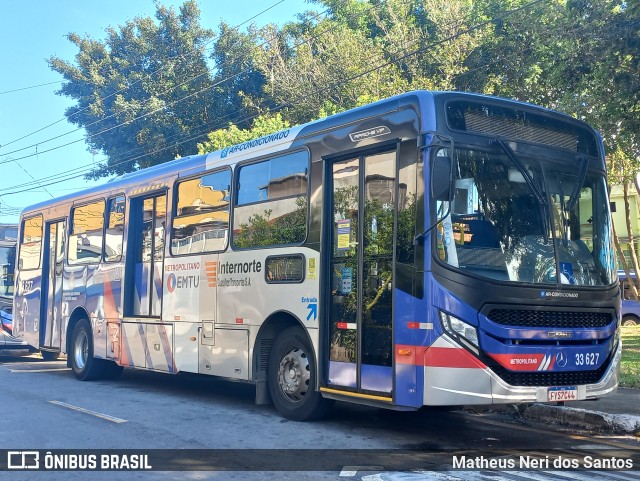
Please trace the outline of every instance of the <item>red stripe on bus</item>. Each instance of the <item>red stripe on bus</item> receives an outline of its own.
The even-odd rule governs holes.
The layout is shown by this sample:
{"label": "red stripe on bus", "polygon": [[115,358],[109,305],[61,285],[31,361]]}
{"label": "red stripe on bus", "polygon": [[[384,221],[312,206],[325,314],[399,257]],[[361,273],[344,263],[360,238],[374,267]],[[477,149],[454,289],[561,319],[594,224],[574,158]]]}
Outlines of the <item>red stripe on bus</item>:
{"label": "red stripe on bus", "polygon": [[[455,368],[471,368],[484,369],[486,366],[479,360],[463,348],[451,348],[433,347],[402,345],[396,345],[396,363],[401,364],[411,364],[419,366]],[[407,351],[413,351],[413,355],[406,355]]]}

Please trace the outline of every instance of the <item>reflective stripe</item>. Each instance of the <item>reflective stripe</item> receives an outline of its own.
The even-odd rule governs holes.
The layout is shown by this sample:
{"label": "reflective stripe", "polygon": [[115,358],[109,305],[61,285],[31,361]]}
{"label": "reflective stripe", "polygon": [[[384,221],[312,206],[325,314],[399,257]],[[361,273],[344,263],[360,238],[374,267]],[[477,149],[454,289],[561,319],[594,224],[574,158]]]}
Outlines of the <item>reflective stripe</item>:
{"label": "reflective stripe", "polygon": [[348,329],[353,330],[357,329],[357,324],[355,323],[351,323],[339,322],[335,326],[339,329]]}
{"label": "reflective stripe", "polygon": [[[396,364],[451,368],[470,368],[485,369],[486,365],[476,358],[466,350],[462,348],[436,347],[401,345],[397,345],[395,349],[396,351]],[[414,355],[407,355],[407,351],[413,351]]]}

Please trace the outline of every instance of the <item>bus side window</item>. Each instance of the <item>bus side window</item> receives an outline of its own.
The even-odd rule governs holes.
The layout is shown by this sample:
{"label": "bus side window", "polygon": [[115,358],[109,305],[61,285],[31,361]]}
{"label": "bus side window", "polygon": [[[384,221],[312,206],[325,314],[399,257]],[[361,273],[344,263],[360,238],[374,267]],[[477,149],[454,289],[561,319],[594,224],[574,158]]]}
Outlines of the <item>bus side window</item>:
{"label": "bus side window", "polygon": [[201,177],[180,182],[177,188],[176,214],[173,220],[171,240],[171,251],[173,255],[205,252],[222,251],[226,248],[229,228],[230,194],[231,174],[229,169],[207,174]]}
{"label": "bus side window", "polygon": [[95,202],[76,207],[72,209],[68,253],[68,260],[71,264],[94,263],[100,263],[102,256],[103,232],[105,205],[104,200],[100,200]]}
{"label": "bus side window", "polygon": [[305,240],[306,234],[308,203],[308,181],[309,155],[305,150],[258,162],[240,166],[237,172],[238,191],[234,208],[233,245],[238,248],[246,248],[300,244]]}
{"label": "bus side window", "polygon": [[125,208],[125,196],[119,196],[114,198],[109,199],[107,208],[108,216],[108,223],[106,226],[104,250],[104,260],[107,262],[116,262],[120,261],[122,256],[123,236]]}
{"label": "bus side window", "polygon": [[37,269],[40,265],[40,258],[43,233],[43,218],[41,214],[24,220],[22,227],[22,233],[20,245],[19,262],[18,269]]}

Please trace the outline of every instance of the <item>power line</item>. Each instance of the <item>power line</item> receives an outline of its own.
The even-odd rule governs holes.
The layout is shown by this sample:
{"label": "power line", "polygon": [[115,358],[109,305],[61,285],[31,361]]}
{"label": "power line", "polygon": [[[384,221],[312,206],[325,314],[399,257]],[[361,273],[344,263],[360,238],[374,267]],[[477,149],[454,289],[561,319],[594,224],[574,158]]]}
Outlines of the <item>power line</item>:
{"label": "power line", "polygon": [[[359,73],[323,88],[317,89],[311,92],[305,92],[305,95],[321,93],[339,86],[409,57],[423,52],[427,50],[455,39],[463,35],[470,33],[483,27],[510,16],[518,12],[526,10],[537,4],[542,2],[542,0],[535,0],[518,8],[508,11],[489,20],[482,22],[441,40],[395,57],[385,63]],[[203,134],[199,134],[186,139],[179,143],[150,152],[145,153],[138,156],[124,159],[107,167],[113,167],[142,158],[150,154],[154,154],[195,139]],[[292,99],[286,102],[268,109],[270,113],[286,107],[297,99]],[[51,185],[80,177],[84,174],[79,174],[60,180],[56,180],[42,185]],[[249,121],[260,114],[235,119],[235,123]],[[226,116],[222,119],[217,119],[216,124],[221,125],[221,121],[240,112],[240,110]],[[12,192],[2,195],[8,195],[22,193],[32,189],[26,189]]]}
{"label": "power line", "polygon": [[[154,75],[170,66],[166,63],[157,69],[151,72],[145,79],[141,78],[116,91],[98,100],[102,102],[113,96],[125,91],[144,80],[148,80]],[[23,136],[0,145],[0,148],[8,146],[53,126],[68,119],[64,117],[45,126]],[[274,4],[235,26],[232,30],[236,30],[243,25],[251,21],[270,10],[274,8],[286,0],[279,0]],[[41,144],[56,139],[73,132],[80,130],[85,127],[82,127],[50,139],[39,142]],[[35,144],[3,154],[6,155],[25,150],[34,146]],[[73,113],[70,117],[75,116],[91,108],[88,106]],[[201,45],[205,52],[206,50],[205,46],[214,40],[213,38]],[[183,56],[175,55],[164,60],[172,60]],[[27,87],[3,93],[8,93],[34,87]],[[187,83],[205,74],[200,74],[185,83]],[[51,84],[58,83],[62,83],[62,81],[57,82],[52,82]],[[184,84],[173,87],[175,89]]]}
{"label": "power line", "polygon": [[18,92],[41,87],[46,86],[57,84],[61,83],[63,81],[56,81],[52,82],[46,83],[19,88],[11,90],[5,91],[0,92],[0,95],[4,95],[6,94]]}
{"label": "power line", "polygon": [[[214,128],[220,128],[224,119],[231,117],[242,111],[236,111],[212,122],[208,122],[196,130],[196,134],[178,143],[133,157],[125,158],[107,167],[113,167],[127,163],[144,157],[150,154],[159,153],[163,151],[207,135]],[[81,167],[60,173],[44,178],[53,181],[49,185],[67,181],[82,177],[85,173],[79,173],[75,175],[71,175],[74,171],[79,172],[87,172],[92,170],[92,166],[87,167]],[[293,46],[295,48],[316,39],[334,29],[336,27],[332,27],[324,30]],[[249,71],[249,68],[239,73],[221,80],[208,88],[212,88],[223,82],[227,81]],[[49,152],[84,140],[84,138],[40,152],[42,153]],[[9,188],[0,189],[0,192],[36,184],[36,182],[29,182]],[[323,12],[314,15],[317,21],[322,14],[325,14],[331,9],[328,9]],[[175,103],[202,92],[193,93],[182,99],[178,99]],[[21,160],[25,158],[33,157],[36,154],[26,155],[15,160]],[[28,188],[20,191],[15,191],[8,194],[19,193],[29,190]],[[179,136],[182,134],[176,134],[172,137],[167,138],[167,141]],[[377,5],[370,5],[369,11],[374,10]],[[113,127],[104,131],[94,134],[95,135],[111,130],[116,127]],[[267,40],[260,46],[271,44]],[[150,112],[138,118],[153,114]],[[384,0],[377,6],[380,7],[384,4]],[[143,146],[136,150],[144,150]],[[8,162],[0,160],[0,164]]]}
{"label": "power line", "polygon": [[[204,88],[197,92],[189,94],[181,98],[145,113],[133,119],[125,121],[90,135],[86,135],[79,139],[41,151],[41,153],[47,153],[103,134],[128,124],[147,117],[177,104],[194,96],[211,89],[250,71],[250,69],[246,69],[231,76],[226,77]],[[32,145],[4,153],[3,155],[8,155],[23,151],[42,144],[65,136],[114,117],[118,114],[114,113],[104,118],[95,121],[83,127],[67,132]],[[210,72],[207,71],[190,78],[179,84],[157,95],[163,95],[172,91]],[[17,161],[36,156],[36,154],[29,154],[16,158]],[[66,119],[61,119],[40,129],[40,131]],[[328,9],[324,12],[317,14],[316,18],[330,10]],[[231,61],[228,61],[217,67],[222,67]],[[282,0],[269,8],[271,8],[285,0]],[[29,134],[16,140],[20,140],[30,135]],[[150,98],[144,102],[149,102],[154,99]],[[263,46],[270,42],[265,42],[260,46]],[[4,146],[8,145],[14,141],[4,144]],[[1,165],[7,161],[0,161]],[[134,84],[140,81],[138,79]]]}

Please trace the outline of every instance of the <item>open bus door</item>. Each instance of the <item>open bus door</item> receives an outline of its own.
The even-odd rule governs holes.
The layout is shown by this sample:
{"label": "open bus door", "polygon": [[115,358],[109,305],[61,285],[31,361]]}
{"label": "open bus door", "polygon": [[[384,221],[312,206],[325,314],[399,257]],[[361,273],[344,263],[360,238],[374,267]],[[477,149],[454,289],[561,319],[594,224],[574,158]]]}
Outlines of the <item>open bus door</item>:
{"label": "open bus door", "polygon": [[393,309],[393,262],[396,208],[396,150],[368,155],[361,155],[333,162],[329,167],[330,184],[327,189],[329,214],[328,225],[332,225],[328,269],[330,292],[327,309],[329,316],[329,347],[328,386],[325,391],[336,390],[348,395],[390,402],[392,397],[393,375],[393,348],[392,341]]}

